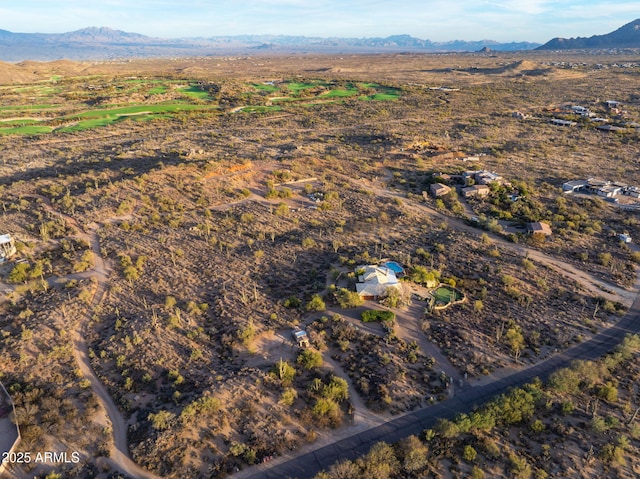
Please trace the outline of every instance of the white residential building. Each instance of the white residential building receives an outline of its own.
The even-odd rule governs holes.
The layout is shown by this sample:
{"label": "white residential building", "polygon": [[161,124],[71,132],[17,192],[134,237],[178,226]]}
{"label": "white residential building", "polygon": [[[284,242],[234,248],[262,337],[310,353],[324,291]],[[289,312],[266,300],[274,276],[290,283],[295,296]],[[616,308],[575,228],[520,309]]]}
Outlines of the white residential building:
{"label": "white residential building", "polygon": [[367,300],[383,297],[389,287],[400,289],[402,288],[393,270],[385,266],[369,265],[358,269],[360,272],[356,286],[356,290],[361,297]]}

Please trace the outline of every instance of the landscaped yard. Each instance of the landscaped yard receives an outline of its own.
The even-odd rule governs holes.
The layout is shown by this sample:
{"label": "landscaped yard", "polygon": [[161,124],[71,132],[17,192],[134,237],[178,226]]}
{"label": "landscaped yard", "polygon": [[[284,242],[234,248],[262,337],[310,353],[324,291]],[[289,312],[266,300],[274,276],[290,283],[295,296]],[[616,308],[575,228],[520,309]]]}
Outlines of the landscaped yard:
{"label": "landscaped yard", "polygon": [[447,286],[441,286],[432,292],[435,298],[437,303],[447,304],[461,300],[465,297],[459,291],[451,287]]}

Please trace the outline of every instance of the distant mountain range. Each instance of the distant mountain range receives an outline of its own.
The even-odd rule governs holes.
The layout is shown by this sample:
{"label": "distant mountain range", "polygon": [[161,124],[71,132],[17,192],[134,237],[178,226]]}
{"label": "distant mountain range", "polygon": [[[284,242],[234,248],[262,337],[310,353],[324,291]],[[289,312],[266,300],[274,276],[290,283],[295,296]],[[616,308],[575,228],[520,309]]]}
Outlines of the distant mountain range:
{"label": "distant mountain range", "polygon": [[12,62],[27,60],[48,61],[62,59],[80,60],[143,57],[175,57],[257,53],[262,52],[285,53],[372,53],[395,52],[451,52],[474,51],[485,49],[500,51],[526,50],[535,48],[540,44],[525,42],[500,43],[493,40],[436,42],[424,40],[407,35],[399,35],[382,38],[328,38],[278,35],[247,35],[173,39],[155,38],[108,28],[91,27],[76,31],[59,34],[21,33],[0,30],[0,60]]}
{"label": "distant mountain range", "polygon": [[193,56],[211,56],[237,54],[280,53],[374,53],[397,52],[454,52],[542,50],[612,48],[640,48],[640,18],[607,35],[598,35],[587,38],[556,38],[543,45],[527,42],[502,43],[490,40],[434,42],[413,37],[409,35],[396,35],[383,38],[329,38],[279,35],[256,35],[216,36],[205,38],[162,39],[106,28],[91,27],[72,32],[57,34],[27,33],[15,33],[0,29],[0,61],[14,62],[29,60],[48,61],[61,59],[80,60],[98,60],[124,58],[182,57]]}
{"label": "distant mountain range", "polygon": [[595,35],[587,38],[583,37],[571,38],[567,39],[563,38],[555,38],[543,45],[537,48],[537,50],[556,50],[579,49],[609,49],[632,48],[640,48],[640,19],[637,19],[608,34],[602,35]]}

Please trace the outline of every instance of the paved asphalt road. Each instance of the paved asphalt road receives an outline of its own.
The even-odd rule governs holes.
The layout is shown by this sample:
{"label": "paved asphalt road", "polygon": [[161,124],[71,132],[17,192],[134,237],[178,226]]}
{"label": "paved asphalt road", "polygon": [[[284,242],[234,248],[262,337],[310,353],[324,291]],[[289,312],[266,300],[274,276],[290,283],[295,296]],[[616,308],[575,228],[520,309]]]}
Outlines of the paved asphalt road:
{"label": "paved asphalt road", "polygon": [[544,381],[556,370],[569,366],[572,361],[596,359],[613,350],[623,339],[628,334],[640,333],[640,296],[638,296],[627,313],[618,323],[589,340],[538,364],[507,377],[482,386],[474,387],[469,386],[459,390],[453,398],[435,405],[412,412],[383,424],[290,460],[286,462],[261,471],[256,466],[256,472],[250,479],[283,479],[287,478],[308,479],[339,460],[354,459],[368,452],[372,445],[381,440],[392,443],[413,434],[420,434],[423,430],[434,426],[438,418],[452,418],[461,413],[472,411],[474,406],[479,405],[503,393],[510,388],[524,385],[537,377]]}

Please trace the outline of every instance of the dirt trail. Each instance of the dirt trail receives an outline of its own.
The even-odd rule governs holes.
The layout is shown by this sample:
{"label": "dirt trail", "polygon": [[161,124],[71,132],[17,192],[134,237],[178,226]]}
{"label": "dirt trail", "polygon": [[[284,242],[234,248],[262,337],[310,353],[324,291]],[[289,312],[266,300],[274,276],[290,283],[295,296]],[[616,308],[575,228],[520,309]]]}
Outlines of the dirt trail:
{"label": "dirt trail", "polygon": [[75,219],[53,209],[48,199],[39,195],[31,195],[42,200],[42,206],[51,213],[61,217],[77,231],[76,236],[84,240],[89,244],[94,256],[94,267],[87,272],[58,277],[47,278],[47,282],[51,285],[73,279],[82,279],[93,278],[96,283],[96,289],[90,303],[89,311],[84,322],[79,322],[71,333],[74,357],[82,374],[90,383],[92,390],[96,395],[110,423],[113,437],[110,447],[110,457],[108,461],[112,467],[136,479],[160,479],[162,478],[138,466],[129,456],[127,434],[128,428],[124,419],[108,392],[91,367],[88,346],[86,341],[87,335],[86,327],[89,322],[91,313],[102,301],[107,293],[109,268],[101,253],[99,237],[97,232],[99,225],[95,223],[91,224],[87,233]]}
{"label": "dirt trail", "polygon": [[[134,478],[141,479],[160,479],[160,477],[142,468],[132,461],[129,456],[127,434],[128,429],[124,418],[113,401],[107,390],[98,378],[91,367],[86,339],[87,335],[84,327],[81,325],[72,332],[75,359],[84,377],[90,381],[92,390],[97,396],[111,423],[113,442],[110,447],[110,462],[113,467]],[[93,276],[97,282],[97,287],[91,302],[91,309],[97,307],[102,301],[107,291],[109,270],[101,254],[99,239],[96,228],[89,234],[81,233],[89,242],[94,255],[95,266],[92,270]]]}
{"label": "dirt trail", "polygon": [[409,343],[415,340],[422,353],[433,357],[436,362],[436,366],[448,376],[454,380],[453,384],[463,378],[461,374],[442,353],[439,348],[435,344],[428,340],[421,328],[421,322],[418,318],[422,317],[424,309],[424,303],[414,303],[405,310],[395,310],[397,326],[396,332],[399,337]]}

